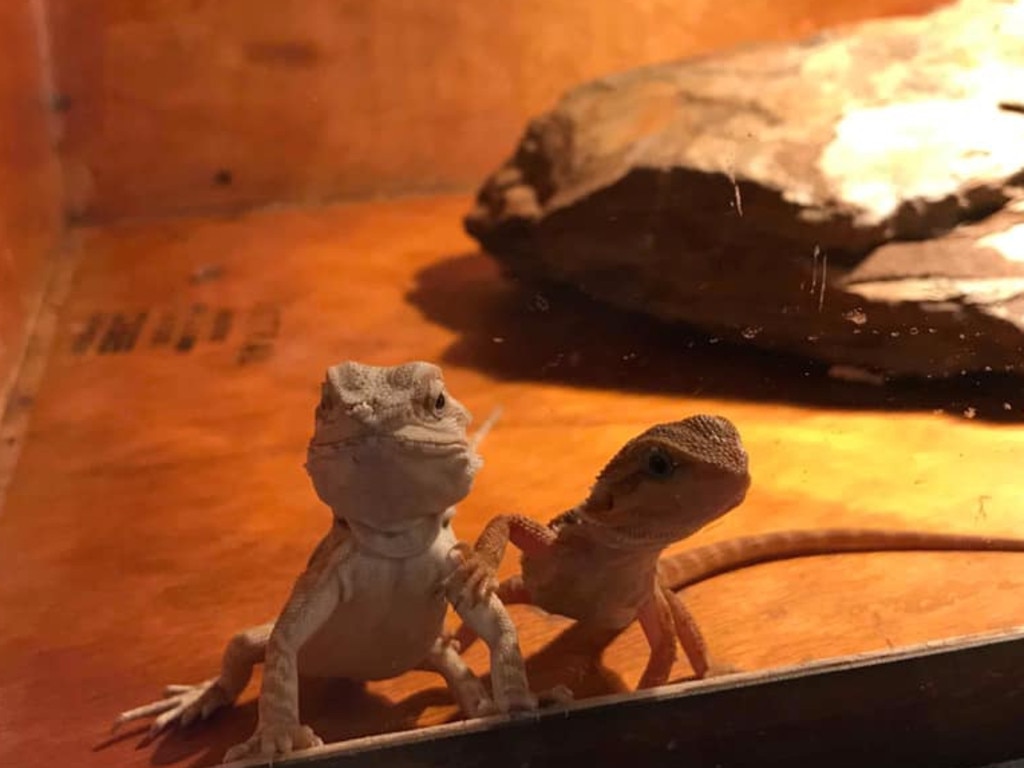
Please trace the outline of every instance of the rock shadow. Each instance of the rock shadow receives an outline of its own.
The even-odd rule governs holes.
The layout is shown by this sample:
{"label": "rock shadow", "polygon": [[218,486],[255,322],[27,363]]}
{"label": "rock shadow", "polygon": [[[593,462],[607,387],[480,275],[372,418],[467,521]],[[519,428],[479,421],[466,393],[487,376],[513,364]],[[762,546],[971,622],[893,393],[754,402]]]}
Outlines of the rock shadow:
{"label": "rock shadow", "polygon": [[903,411],[940,411],[949,415],[1000,422],[1024,422],[1024,382],[1020,377],[1000,374],[974,374],[946,380],[900,380],[879,386],[830,377],[827,364],[789,354],[727,343],[697,329],[659,321],[602,304],[568,288],[532,285],[502,274],[496,263],[483,253],[467,253],[446,258],[420,271],[406,299],[428,319],[458,332],[459,338],[445,351],[440,362],[477,369],[502,380],[555,382],[580,387],[834,408]]}

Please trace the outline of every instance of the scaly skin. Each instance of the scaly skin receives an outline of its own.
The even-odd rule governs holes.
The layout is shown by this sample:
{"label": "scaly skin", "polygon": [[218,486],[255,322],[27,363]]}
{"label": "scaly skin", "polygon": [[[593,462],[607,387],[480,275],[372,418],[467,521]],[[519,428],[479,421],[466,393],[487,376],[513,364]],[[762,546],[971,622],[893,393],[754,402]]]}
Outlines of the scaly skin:
{"label": "scaly skin", "polygon": [[[702,415],[652,427],[626,444],[607,464],[584,502],[545,525],[519,515],[498,516],[488,524],[454,579],[470,600],[483,600],[495,593],[504,603],[527,603],[593,626],[620,630],[638,618],[652,650],[639,684],[642,689],[666,683],[677,654],[677,637],[698,677],[710,669],[705,643],[685,607],[658,575],[658,560],[667,546],[694,533],[742,502],[750,485],[747,456],[736,428],[723,417]],[[496,573],[509,540],[522,551],[521,574],[498,584]],[[474,639],[472,627],[463,626],[456,637],[464,648]]]}
{"label": "scaly skin", "polygon": [[[481,461],[466,433],[470,413],[445,391],[440,369],[427,363],[411,363],[389,368],[346,362],[328,369],[305,464],[319,498],[334,512],[334,524],[313,553],[277,620],[242,632],[227,645],[220,676],[195,686],[169,686],[165,699],[121,714],[116,723],[155,715],[151,736],[175,721],[186,724],[234,701],[246,686],[256,663],[264,662],[257,732],[247,741],[227,751],[226,761],[255,756],[270,758],[323,743],[300,721],[298,707],[298,674],[368,680],[389,678],[412,669],[430,669],[444,676],[465,715],[535,708],[537,702],[529,692],[515,629],[499,600],[492,596],[485,601],[466,601],[450,582],[461,549],[450,527],[455,505],[468,494]],[[448,602],[490,646],[494,703],[442,633]]]}
{"label": "scaly skin", "polygon": [[1024,539],[910,531],[835,528],[831,529],[783,531],[752,535],[711,544],[663,558],[658,565],[660,580],[672,590],[678,590],[720,574],[763,563],[812,556],[891,551],[955,551],[1024,552]]}

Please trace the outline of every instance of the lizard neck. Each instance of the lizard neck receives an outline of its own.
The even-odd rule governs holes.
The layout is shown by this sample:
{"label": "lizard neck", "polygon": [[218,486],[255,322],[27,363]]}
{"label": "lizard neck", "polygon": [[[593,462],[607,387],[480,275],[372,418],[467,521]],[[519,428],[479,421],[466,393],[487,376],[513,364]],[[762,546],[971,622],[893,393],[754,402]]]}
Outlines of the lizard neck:
{"label": "lizard neck", "polygon": [[621,553],[625,559],[648,555],[653,562],[670,541],[664,541],[659,537],[638,536],[631,532],[607,524],[591,513],[585,502],[552,520],[550,524],[563,542],[570,543],[574,541],[585,543],[589,547],[598,547],[608,551],[610,557],[614,557],[615,552]]}
{"label": "lizard neck", "polygon": [[344,523],[350,530],[360,553],[371,556],[389,559],[407,559],[423,553],[431,547],[444,527],[448,526],[455,509],[449,509],[444,514],[423,516],[406,520],[399,524],[385,528],[370,525],[351,518],[345,518]]}
{"label": "lizard neck", "polygon": [[642,605],[651,598],[661,547],[637,544],[609,534],[608,526],[595,526],[579,520],[574,509],[552,522],[558,536],[551,549],[542,555],[524,553],[521,559],[521,571],[524,585],[531,596],[533,604],[549,612],[559,614],[597,626],[618,629],[624,628],[636,618]]}
{"label": "lizard neck", "polygon": [[388,439],[362,439],[356,442],[334,445],[311,445],[308,451],[306,468],[319,498],[334,510],[335,516],[348,520],[355,519],[373,528],[387,530],[404,527],[407,521],[441,514],[469,494],[479,458],[462,446],[434,450],[428,447],[419,450]]}

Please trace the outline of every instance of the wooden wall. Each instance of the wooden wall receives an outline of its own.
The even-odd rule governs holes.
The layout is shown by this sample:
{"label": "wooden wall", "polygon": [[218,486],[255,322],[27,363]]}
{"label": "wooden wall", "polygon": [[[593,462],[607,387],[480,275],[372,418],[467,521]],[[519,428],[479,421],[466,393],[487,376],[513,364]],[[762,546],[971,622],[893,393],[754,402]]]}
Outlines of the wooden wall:
{"label": "wooden wall", "polygon": [[918,12],[943,4],[938,0],[737,0],[728,3],[705,0],[521,0],[501,3],[452,0],[49,0],[67,116],[65,154],[73,210],[91,220],[302,201],[472,187],[510,151],[528,116],[546,108],[571,84],[616,70],[718,49],[742,42],[805,36],[820,28],[867,17]]}
{"label": "wooden wall", "polygon": [[17,363],[24,349],[29,324],[39,306],[43,285],[56,250],[61,225],[58,168],[52,145],[51,118],[44,86],[45,37],[39,34],[42,8],[41,0],[3,0],[0,4],[0,414],[3,410]]}
{"label": "wooden wall", "polygon": [[[294,203],[428,191],[472,189],[512,148],[528,117],[550,106],[563,91],[579,81],[637,65],[701,53],[749,41],[804,37],[823,27],[869,17],[926,11],[943,0],[802,0],[714,2],[707,0],[517,0],[513,3],[426,0],[7,0],[0,4],[0,348],[0,405],[22,350],[60,228],[61,177],[51,150],[50,118],[60,113],[65,207],[68,213],[93,222],[195,211],[223,211],[280,202]],[[58,94],[46,94],[45,36],[37,28],[48,14]]]}

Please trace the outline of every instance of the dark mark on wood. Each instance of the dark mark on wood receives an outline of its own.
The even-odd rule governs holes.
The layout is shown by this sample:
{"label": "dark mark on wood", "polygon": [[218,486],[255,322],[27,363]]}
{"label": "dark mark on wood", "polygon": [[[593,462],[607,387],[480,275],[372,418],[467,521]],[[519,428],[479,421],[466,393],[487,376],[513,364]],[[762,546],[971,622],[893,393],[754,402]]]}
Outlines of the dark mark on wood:
{"label": "dark mark on wood", "polygon": [[180,337],[175,347],[176,351],[182,353],[187,353],[194,347],[198,336],[201,320],[207,309],[206,304],[194,304],[191,308]]}
{"label": "dark mark on wood", "polygon": [[129,352],[134,348],[142,328],[148,317],[148,312],[143,311],[130,318],[120,313],[114,315],[101,341],[98,350],[99,354]]}
{"label": "dark mark on wood", "polygon": [[274,305],[267,303],[261,303],[256,306],[251,313],[248,324],[248,332],[246,340],[240,349],[237,358],[238,365],[243,365],[268,359],[273,354],[273,343],[280,330],[280,309]]}
{"label": "dark mark on wood", "polygon": [[76,355],[81,355],[87,352],[99,334],[107,318],[105,313],[98,312],[92,314],[89,318],[83,330],[72,339],[71,348],[72,353]]}
{"label": "dark mark on wood", "polygon": [[273,351],[272,344],[256,341],[246,342],[240,349],[237,359],[238,365],[244,365],[267,360],[271,356]]}
{"label": "dark mark on wood", "polygon": [[122,343],[122,351],[129,352],[134,349],[141,332],[149,316],[148,310],[137,314],[134,320],[127,326]]}
{"label": "dark mark on wood", "polygon": [[[236,310],[230,307],[212,308],[204,303],[195,303],[185,311],[170,309],[154,309],[138,312],[96,312],[79,322],[70,342],[70,352],[75,355],[83,355],[91,351],[100,354],[132,352],[144,332],[149,333],[148,343],[152,348],[171,347],[180,353],[188,353],[201,342],[222,343],[229,339],[236,325]],[[247,313],[246,345],[261,348],[247,353],[249,359],[264,359],[269,353],[269,349],[280,328],[279,310],[271,304],[259,304]],[[147,331],[147,324],[153,327]]]}
{"label": "dark mark on wood", "polygon": [[96,350],[97,354],[105,354],[109,352],[115,351],[119,343],[119,338],[121,331],[121,326],[123,321],[121,315],[115,315],[111,321]]}
{"label": "dark mark on wood", "polygon": [[160,314],[156,327],[153,332],[151,339],[151,346],[161,346],[168,345],[171,341],[177,324],[175,315],[172,311],[166,310]]}
{"label": "dark mark on wood", "polygon": [[222,342],[227,338],[230,333],[233,320],[233,314],[232,310],[225,308],[221,308],[216,313],[213,320],[212,329],[209,338],[211,342]]}
{"label": "dark mark on wood", "polygon": [[258,41],[245,44],[244,49],[246,57],[252,62],[269,65],[280,65],[296,67],[307,67],[315,65],[321,56],[315,44],[309,41],[296,41]]}

